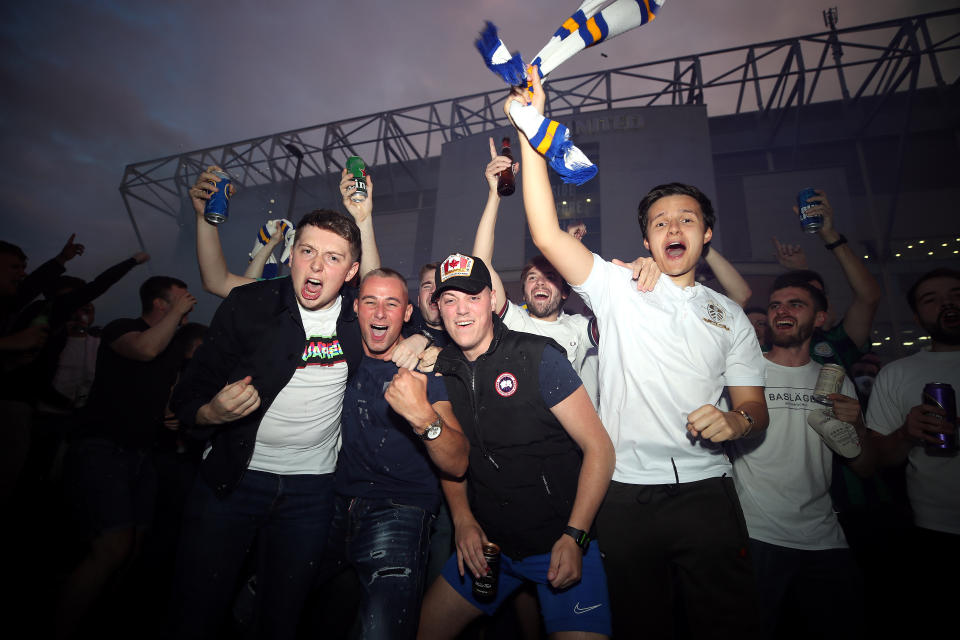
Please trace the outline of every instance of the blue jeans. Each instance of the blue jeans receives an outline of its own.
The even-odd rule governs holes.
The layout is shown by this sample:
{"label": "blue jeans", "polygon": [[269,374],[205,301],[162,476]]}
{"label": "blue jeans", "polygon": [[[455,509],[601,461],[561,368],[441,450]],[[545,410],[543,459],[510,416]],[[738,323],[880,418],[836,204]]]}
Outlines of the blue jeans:
{"label": "blue jeans", "polygon": [[333,475],[282,475],[248,470],[235,490],[221,500],[198,475],[187,501],[177,563],[174,598],[175,638],[214,638],[224,623],[237,590],[246,555],[256,539],[257,608],[255,625],[257,638],[294,638],[304,603],[316,578],[333,510],[334,484]]}
{"label": "blue jeans", "polygon": [[365,640],[414,638],[418,627],[420,606],[423,593],[432,514],[421,507],[403,504],[395,499],[352,498],[338,495],[335,501],[335,511],[321,571],[321,580],[329,579],[348,563],[357,573],[363,591],[358,613],[361,636]]}

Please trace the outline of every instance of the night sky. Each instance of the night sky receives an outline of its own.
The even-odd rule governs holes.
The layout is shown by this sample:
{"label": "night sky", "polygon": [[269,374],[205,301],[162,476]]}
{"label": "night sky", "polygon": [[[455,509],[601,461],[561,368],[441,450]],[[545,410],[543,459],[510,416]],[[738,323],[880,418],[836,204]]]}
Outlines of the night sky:
{"label": "night sky", "polygon": [[[486,69],[471,43],[487,18],[497,24],[506,43],[530,59],[578,4],[577,0],[359,0],[349,3],[274,1],[147,2],[139,0],[92,0],[67,2],[8,0],[0,9],[0,41],[3,96],[0,105],[3,151],[0,193],[3,221],[1,238],[21,246],[30,257],[29,270],[56,254],[71,232],[87,246],[87,254],[69,263],[69,273],[88,278],[139,249],[118,191],[125,164],[270,133],[496,88],[499,81]],[[553,74],[557,77],[825,30],[820,10],[837,5],[841,28],[954,7],[955,0],[834,0],[817,3],[806,0],[668,0],[656,22],[578,55]],[[142,270],[130,276],[139,283],[148,274]]]}

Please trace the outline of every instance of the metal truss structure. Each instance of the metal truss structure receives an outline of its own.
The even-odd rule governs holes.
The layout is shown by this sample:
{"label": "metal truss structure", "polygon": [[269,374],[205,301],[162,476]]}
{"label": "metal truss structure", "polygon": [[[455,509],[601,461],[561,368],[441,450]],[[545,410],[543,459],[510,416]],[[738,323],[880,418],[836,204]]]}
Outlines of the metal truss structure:
{"label": "metal truss structure", "polygon": [[[828,19],[830,29],[820,33],[644,63],[559,79],[550,78],[547,111],[553,119],[585,112],[637,106],[707,104],[709,116],[754,112],[772,144],[779,130],[790,126],[787,116],[813,103],[840,100],[851,107],[857,121],[851,135],[859,138],[895,92],[911,95],[920,87],[956,88],[960,80],[960,8],[842,29]],[[296,177],[337,175],[347,157],[356,154],[391,172],[402,172],[420,185],[413,163],[438,155],[443,143],[507,125],[499,107],[505,91],[500,89],[356,117],[127,165],[120,189],[131,222],[142,246],[143,242],[133,214],[142,210],[169,216],[178,223],[189,187],[203,167],[215,163],[228,170],[239,184],[247,187],[294,181]]]}

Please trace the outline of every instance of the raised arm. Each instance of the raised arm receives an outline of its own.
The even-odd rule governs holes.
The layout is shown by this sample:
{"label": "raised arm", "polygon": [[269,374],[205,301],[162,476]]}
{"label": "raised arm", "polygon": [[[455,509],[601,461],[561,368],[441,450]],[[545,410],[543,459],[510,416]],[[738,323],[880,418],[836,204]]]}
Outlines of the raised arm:
{"label": "raised arm", "polygon": [[[531,235],[536,246],[567,282],[573,285],[582,284],[588,277],[593,265],[593,255],[583,244],[560,228],[554,199],[544,158],[531,147],[524,134],[517,129],[524,175],[522,181],[524,205]],[[533,78],[533,103],[542,115],[546,97],[535,69],[531,74]],[[504,111],[509,116],[510,105],[514,100],[523,101],[519,94],[512,94],[504,103]]]}
{"label": "raised arm", "polygon": [[77,289],[61,295],[56,296],[53,300],[53,308],[51,326],[57,326],[68,320],[72,313],[77,309],[97,298],[104,293],[136,266],[150,260],[150,255],[144,252],[138,252],[131,257],[105,270],[92,281]]}
{"label": "raised arm", "polygon": [[[488,184],[488,198],[477,228],[473,249],[473,255],[481,259],[487,266],[490,272],[492,285],[496,298],[495,308],[498,314],[502,312],[507,302],[502,281],[493,265],[494,241],[500,198],[497,190],[498,174],[512,165],[512,159],[497,154],[492,136],[489,140],[491,160],[486,167],[484,174]],[[519,165],[513,164],[514,172]]]}
{"label": "raised arm", "polygon": [[705,254],[705,260],[728,297],[729,297],[742,307],[746,305],[752,294],[750,286],[734,266],[712,247]]}
{"label": "raised arm", "polygon": [[230,272],[227,267],[217,228],[204,219],[204,210],[206,203],[218,188],[217,183],[222,179],[210,172],[221,170],[216,166],[210,166],[199,177],[189,192],[196,214],[197,234],[196,240],[198,261],[203,289],[224,299],[234,287],[254,282],[254,278],[245,277]]}
{"label": "raised arm", "polygon": [[372,217],[374,186],[370,174],[366,175],[368,194],[367,198],[360,202],[354,202],[350,197],[355,189],[354,176],[343,168],[341,178],[340,189],[343,204],[345,208],[355,220],[361,232],[361,247],[362,251],[359,274],[361,278],[369,271],[380,268],[381,262],[373,227]]}
{"label": "raised arm", "polygon": [[859,348],[865,345],[870,337],[872,323],[882,295],[882,290],[876,278],[870,273],[865,264],[854,252],[834,226],[834,214],[826,195],[822,190],[817,190],[817,195],[809,200],[820,201],[823,212],[823,224],[818,234],[826,246],[833,246],[829,250],[838,261],[854,294],[854,300],[844,315],[843,326],[846,333]]}
{"label": "raised arm", "polygon": [[22,279],[17,287],[14,301],[9,307],[9,311],[19,311],[25,307],[44,291],[64,272],[66,263],[84,252],[86,246],[74,242],[76,234],[72,233],[60,253],[53,258],[42,264]]}
{"label": "raised arm", "polygon": [[277,231],[271,235],[268,241],[251,259],[242,277],[253,279],[261,278],[267,262],[278,244],[284,239],[284,235],[279,230],[279,225],[277,225]]}
{"label": "raised arm", "polygon": [[190,312],[196,303],[195,296],[185,291],[170,302],[166,314],[155,324],[145,331],[134,331],[126,333],[110,343],[109,347],[118,354],[126,358],[139,361],[149,361],[154,359],[168,346],[181,322],[183,316]]}

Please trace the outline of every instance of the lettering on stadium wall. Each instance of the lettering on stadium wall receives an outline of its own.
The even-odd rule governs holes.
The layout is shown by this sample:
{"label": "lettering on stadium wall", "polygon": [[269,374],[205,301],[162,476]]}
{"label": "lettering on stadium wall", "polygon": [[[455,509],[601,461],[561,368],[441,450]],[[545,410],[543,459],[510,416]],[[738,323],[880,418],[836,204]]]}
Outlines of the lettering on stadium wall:
{"label": "lettering on stadium wall", "polygon": [[568,124],[573,136],[607,133],[620,131],[644,129],[645,125],[643,116],[639,114],[624,114],[610,117],[579,117],[574,119]]}

